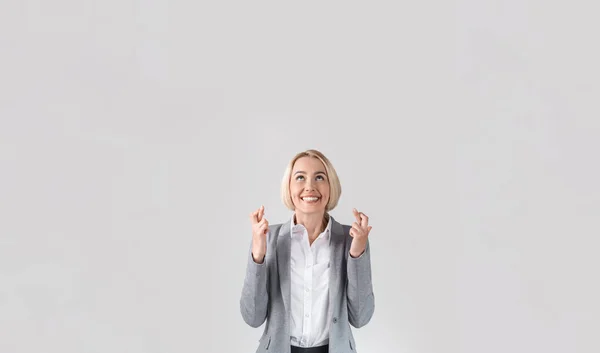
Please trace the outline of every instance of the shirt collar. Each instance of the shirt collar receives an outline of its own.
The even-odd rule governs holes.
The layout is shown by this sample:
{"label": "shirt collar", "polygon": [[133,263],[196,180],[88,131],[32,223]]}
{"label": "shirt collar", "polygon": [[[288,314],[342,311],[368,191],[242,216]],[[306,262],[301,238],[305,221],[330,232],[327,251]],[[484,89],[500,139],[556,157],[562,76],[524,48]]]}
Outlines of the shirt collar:
{"label": "shirt collar", "polygon": [[[295,224],[295,215],[292,215],[290,222],[290,236],[293,236],[295,231],[296,232],[300,230],[304,230],[305,228],[303,225],[299,224]],[[332,218],[330,215],[327,215],[328,219],[328,221],[327,225],[325,229],[319,236],[319,237],[323,236],[329,239],[331,238]]]}

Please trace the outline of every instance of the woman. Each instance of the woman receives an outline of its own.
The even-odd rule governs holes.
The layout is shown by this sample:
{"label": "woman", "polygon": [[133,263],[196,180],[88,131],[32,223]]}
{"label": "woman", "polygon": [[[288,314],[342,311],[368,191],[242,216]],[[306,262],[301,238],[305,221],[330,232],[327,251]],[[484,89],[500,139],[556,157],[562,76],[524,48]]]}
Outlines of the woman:
{"label": "woman", "polygon": [[250,215],[252,226],[252,240],[240,303],[241,314],[245,322],[252,327],[258,327],[267,321],[257,352],[296,353],[343,353],[356,351],[354,339],[350,326],[360,328],[369,322],[374,312],[374,296],[372,287],[369,243],[368,238],[371,227],[365,214],[354,209],[355,222],[351,226],[338,223],[328,212],[335,208],[341,195],[341,186],[335,170],[329,160],[320,151],[308,150],[296,155],[289,163],[282,182],[282,201],[294,213],[290,220],[282,224],[270,225],[264,216],[263,206]]}

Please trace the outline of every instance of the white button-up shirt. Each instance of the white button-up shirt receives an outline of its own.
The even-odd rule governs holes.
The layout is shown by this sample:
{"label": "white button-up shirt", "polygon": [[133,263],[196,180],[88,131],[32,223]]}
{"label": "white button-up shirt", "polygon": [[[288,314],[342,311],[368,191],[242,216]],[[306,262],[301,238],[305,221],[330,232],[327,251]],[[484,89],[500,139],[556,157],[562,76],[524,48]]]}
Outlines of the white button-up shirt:
{"label": "white button-up shirt", "polygon": [[292,215],[291,224],[291,305],[290,322],[291,344],[295,346],[306,347],[321,346],[329,343],[329,320],[328,316],[329,302],[330,243],[331,235],[331,216],[324,231],[310,245],[306,228],[302,224],[296,225]]}

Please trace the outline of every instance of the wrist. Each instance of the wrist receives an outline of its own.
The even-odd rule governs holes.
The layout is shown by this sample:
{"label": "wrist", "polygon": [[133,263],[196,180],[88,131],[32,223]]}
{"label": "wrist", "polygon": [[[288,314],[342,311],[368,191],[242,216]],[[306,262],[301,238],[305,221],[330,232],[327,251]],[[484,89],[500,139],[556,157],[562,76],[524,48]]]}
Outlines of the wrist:
{"label": "wrist", "polygon": [[266,253],[252,251],[252,257],[254,262],[258,264],[262,264],[264,262],[265,254]]}
{"label": "wrist", "polygon": [[349,252],[351,256],[355,258],[358,257],[363,254],[366,249],[366,241],[361,241],[353,240]]}

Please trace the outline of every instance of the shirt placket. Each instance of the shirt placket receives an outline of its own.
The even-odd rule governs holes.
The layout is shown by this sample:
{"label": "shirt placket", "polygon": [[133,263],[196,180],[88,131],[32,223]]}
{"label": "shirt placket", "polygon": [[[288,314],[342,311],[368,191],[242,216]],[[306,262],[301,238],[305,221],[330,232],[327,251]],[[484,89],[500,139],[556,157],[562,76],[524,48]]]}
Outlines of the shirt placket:
{"label": "shirt placket", "polygon": [[312,291],[313,269],[313,254],[308,241],[308,235],[306,231],[303,243],[303,247],[305,248],[305,253],[304,286],[303,321],[303,333],[301,343],[303,346],[307,345],[311,332],[312,327],[311,323],[312,309]]}

